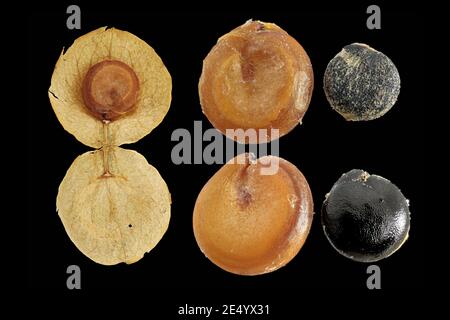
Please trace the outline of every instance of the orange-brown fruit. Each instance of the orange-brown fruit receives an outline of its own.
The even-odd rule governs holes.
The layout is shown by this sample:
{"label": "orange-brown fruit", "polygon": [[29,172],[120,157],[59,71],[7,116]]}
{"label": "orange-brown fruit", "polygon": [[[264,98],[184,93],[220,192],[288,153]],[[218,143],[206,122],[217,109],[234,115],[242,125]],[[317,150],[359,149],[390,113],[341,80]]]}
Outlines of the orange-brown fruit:
{"label": "orange-brown fruit", "polygon": [[258,143],[267,142],[277,137],[271,135],[270,129],[279,129],[279,137],[292,130],[302,119],[309,105],[313,89],[313,72],[310,60],[307,54],[300,44],[286,32],[275,24],[249,20],[243,25],[222,36],[206,57],[203,63],[203,68],[199,83],[200,102],[204,113],[215,128],[226,134],[226,129],[267,129],[267,135],[260,135],[256,141],[242,134],[227,134],[227,136],[241,143]]}
{"label": "orange-brown fruit", "polygon": [[[193,217],[193,227],[196,240],[202,252],[215,264],[227,271],[242,275],[256,275],[274,271],[288,263],[299,251],[303,245],[309,232],[313,217],[313,202],[310,188],[303,174],[291,163],[278,157],[268,156],[255,160],[248,154],[242,154],[228,162],[208,181],[199,194],[195,205]],[[278,168],[273,174],[263,174],[267,167]]]}

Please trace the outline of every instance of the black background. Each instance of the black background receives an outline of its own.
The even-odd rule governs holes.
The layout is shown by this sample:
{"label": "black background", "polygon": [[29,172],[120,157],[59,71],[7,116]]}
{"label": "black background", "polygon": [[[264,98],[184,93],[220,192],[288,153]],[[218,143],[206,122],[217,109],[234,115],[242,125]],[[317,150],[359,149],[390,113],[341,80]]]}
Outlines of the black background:
{"label": "black background", "polygon": [[[221,270],[204,257],[198,248],[192,232],[192,211],[198,193],[209,178],[219,169],[220,165],[174,165],[171,161],[171,150],[176,143],[171,141],[171,132],[177,128],[185,128],[193,132],[193,120],[202,120],[204,130],[212,127],[200,109],[197,87],[203,60],[219,37],[251,18],[276,23],[301,43],[311,59],[315,77],[315,86],[311,103],[302,124],[280,139],[280,156],[295,164],[307,178],[314,196],[315,212],[319,212],[324,196],[341,174],[355,168],[383,176],[395,183],[410,200],[412,216],[410,238],[395,255],[377,263],[382,271],[382,288],[422,286],[424,281],[423,259],[424,199],[423,129],[422,50],[423,33],[418,14],[382,4],[382,30],[366,29],[366,5],[332,7],[319,4],[285,12],[272,11],[220,12],[156,12],[150,8],[130,6],[126,2],[119,6],[98,7],[82,4],[82,30],[67,30],[66,25],[66,4],[36,8],[28,21],[29,113],[28,253],[28,278],[30,286],[66,289],[67,265],[78,264],[82,271],[82,289],[128,287],[163,288],[181,292],[208,292],[216,292],[225,289],[272,293],[278,288],[291,289],[333,287],[366,288],[366,264],[354,262],[339,255],[328,242],[321,229],[320,216],[316,214],[310,234],[300,253],[286,266],[272,273],[254,277],[237,276]],[[140,261],[132,265],[102,266],[85,257],[70,241],[56,212],[56,197],[59,185],[67,170],[78,155],[90,150],[62,128],[51,108],[47,95],[54,66],[63,47],[69,47],[77,37],[101,26],[111,26],[131,32],[152,46],[164,62],[173,79],[172,104],[163,122],[150,134],[138,142],[124,147],[138,151],[158,170],[167,183],[172,196],[172,214],[169,229],[158,245]],[[344,46],[354,42],[363,42],[381,51],[393,60],[400,73],[402,85],[398,103],[382,118],[369,122],[347,122],[329,107],[322,89],[322,77],[327,64]]]}

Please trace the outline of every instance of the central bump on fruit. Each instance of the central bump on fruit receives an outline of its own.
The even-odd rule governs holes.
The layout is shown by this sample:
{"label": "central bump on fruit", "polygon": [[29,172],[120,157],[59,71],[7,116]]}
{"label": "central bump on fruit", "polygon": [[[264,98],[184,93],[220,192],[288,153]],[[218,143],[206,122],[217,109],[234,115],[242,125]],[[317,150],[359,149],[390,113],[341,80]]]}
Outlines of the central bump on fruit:
{"label": "central bump on fruit", "polygon": [[245,186],[240,186],[238,189],[238,203],[241,208],[247,208],[252,200],[252,196],[247,187]]}
{"label": "central bump on fruit", "polygon": [[102,120],[114,120],[132,110],[136,105],[139,92],[139,81],[136,74],[133,69],[123,62],[115,60],[105,60],[90,67],[83,81],[82,90],[84,102],[88,109],[98,118]]}

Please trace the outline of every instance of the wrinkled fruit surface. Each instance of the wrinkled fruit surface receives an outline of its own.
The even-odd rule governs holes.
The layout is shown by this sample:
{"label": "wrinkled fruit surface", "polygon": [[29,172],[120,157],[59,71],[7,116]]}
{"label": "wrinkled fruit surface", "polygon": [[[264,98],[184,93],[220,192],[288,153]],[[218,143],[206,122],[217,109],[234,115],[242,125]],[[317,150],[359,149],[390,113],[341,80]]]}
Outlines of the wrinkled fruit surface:
{"label": "wrinkled fruit surface", "polygon": [[215,128],[226,134],[226,129],[267,129],[267,134],[260,136],[256,139],[251,139],[239,133],[227,134],[230,138],[243,143],[260,143],[269,141],[278,136],[272,137],[270,133],[270,128],[279,129],[280,136],[287,133],[300,123],[309,105],[313,88],[313,73],[311,63],[308,56],[300,44],[286,32],[275,24],[256,21],[250,21],[221,37],[204,60],[202,72],[199,83],[199,93],[202,110]]}

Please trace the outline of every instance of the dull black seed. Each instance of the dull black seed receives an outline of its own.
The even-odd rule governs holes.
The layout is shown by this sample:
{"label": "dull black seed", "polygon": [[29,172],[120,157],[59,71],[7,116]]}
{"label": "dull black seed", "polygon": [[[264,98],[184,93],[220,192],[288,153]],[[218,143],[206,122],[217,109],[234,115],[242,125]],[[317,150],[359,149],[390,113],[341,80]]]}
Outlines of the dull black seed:
{"label": "dull black seed", "polygon": [[368,120],[372,120],[380,117],[390,110],[395,103],[400,91],[400,77],[397,69],[391,60],[384,54],[364,44],[355,43],[345,46],[329,63],[326,69],[324,77],[324,90],[327,98],[332,108],[342,115],[347,120],[355,121]]}

